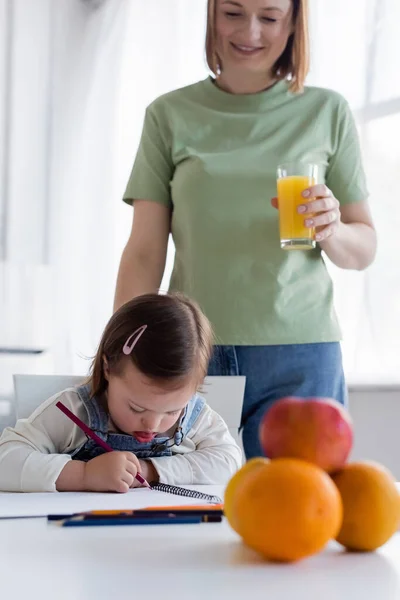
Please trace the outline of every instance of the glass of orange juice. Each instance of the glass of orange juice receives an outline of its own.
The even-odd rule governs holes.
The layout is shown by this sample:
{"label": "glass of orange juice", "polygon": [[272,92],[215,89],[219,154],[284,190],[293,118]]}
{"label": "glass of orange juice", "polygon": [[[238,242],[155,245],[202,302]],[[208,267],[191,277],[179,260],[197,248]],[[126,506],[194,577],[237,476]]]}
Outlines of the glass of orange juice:
{"label": "glass of orange juice", "polygon": [[301,194],[307,188],[316,184],[318,176],[318,166],[311,163],[294,162],[280,165],[277,170],[277,187],[279,210],[280,236],[280,242],[281,248],[288,250],[303,250],[312,249],[316,247],[315,236],[315,229],[306,227],[304,224],[305,219],[310,217],[312,213],[302,214],[297,213],[297,207],[301,204],[308,202],[314,198],[303,198]]}

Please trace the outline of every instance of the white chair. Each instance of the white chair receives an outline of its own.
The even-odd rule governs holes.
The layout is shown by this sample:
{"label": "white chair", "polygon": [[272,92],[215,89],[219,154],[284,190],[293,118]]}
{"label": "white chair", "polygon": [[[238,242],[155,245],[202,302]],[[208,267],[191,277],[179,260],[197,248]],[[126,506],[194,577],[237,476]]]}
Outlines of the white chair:
{"label": "white chair", "polygon": [[[85,380],[85,376],[61,375],[45,375],[15,374],[13,377],[14,381],[16,412],[17,419],[26,418],[43,402],[51,396],[64,389],[78,385]],[[238,431],[240,423],[244,395],[245,377],[239,376],[212,376],[205,379],[201,393],[211,407],[222,416],[235,440],[241,445],[240,438]]]}
{"label": "white chair", "polygon": [[13,377],[15,396],[15,405],[16,419],[28,418],[37,407],[50,397],[66,388],[78,385],[85,380],[85,376],[61,375],[43,375],[21,374],[15,374]]}

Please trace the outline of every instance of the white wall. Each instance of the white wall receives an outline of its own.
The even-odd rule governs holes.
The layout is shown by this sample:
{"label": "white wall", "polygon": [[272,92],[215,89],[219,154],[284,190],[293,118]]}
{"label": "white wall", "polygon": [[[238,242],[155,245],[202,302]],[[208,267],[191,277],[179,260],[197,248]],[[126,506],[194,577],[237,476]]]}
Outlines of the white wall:
{"label": "white wall", "polygon": [[350,387],[349,394],[350,412],[354,422],[354,445],[350,460],[374,460],[381,463],[391,470],[396,479],[400,482],[400,386],[365,387],[359,386]]}

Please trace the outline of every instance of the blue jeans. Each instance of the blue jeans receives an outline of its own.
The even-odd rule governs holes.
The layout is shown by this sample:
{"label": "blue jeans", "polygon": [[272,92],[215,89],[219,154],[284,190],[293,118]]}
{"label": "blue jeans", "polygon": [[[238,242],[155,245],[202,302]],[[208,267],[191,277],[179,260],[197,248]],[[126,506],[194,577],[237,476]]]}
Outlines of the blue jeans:
{"label": "blue jeans", "polygon": [[263,455],[259,440],[259,424],[266,410],[278,399],[287,396],[309,397],[313,396],[332,398],[347,406],[347,392],[343,373],[341,349],[338,342],[325,343],[260,346],[215,346],[208,372],[210,376],[223,375],[239,375],[246,376],[246,384],[241,423],[244,450],[247,459]]}

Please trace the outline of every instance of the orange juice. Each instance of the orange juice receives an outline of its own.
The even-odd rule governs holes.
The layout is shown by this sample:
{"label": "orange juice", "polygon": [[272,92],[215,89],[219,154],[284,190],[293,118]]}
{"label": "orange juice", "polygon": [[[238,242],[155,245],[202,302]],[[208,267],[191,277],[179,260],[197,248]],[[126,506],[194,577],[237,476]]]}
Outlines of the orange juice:
{"label": "orange juice", "polygon": [[295,175],[278,178],[277,183],[279,210],[280,231],[281,247],[287,249],[310,249],[315,247],[314,237],[315,233],[315,228],[306,228],[303,221],[313,215],[307,213],[307,215],[297,213],[297,207],[310,200],[302,197],[302,192],[307,188],[315,184],[315,178],[306,176],[300,176]]}

